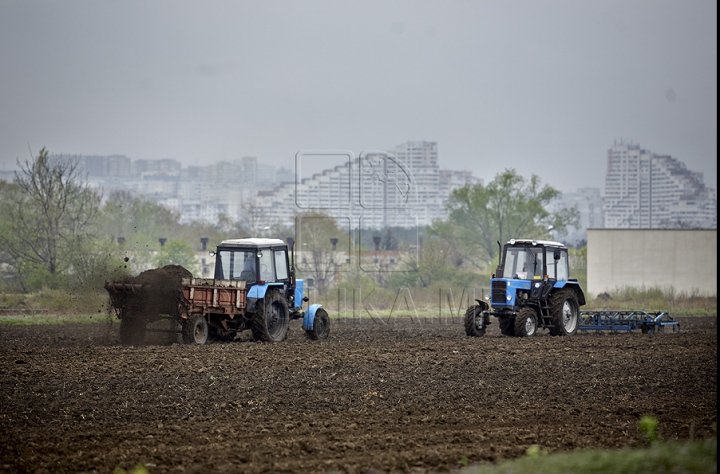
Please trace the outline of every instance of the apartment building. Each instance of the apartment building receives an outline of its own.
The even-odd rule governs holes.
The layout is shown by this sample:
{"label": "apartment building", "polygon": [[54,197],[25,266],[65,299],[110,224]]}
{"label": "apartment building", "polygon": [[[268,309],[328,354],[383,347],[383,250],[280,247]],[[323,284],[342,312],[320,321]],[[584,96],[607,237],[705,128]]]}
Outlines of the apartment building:
{"label": "apartment building", "polygon": [[717,205],[716,190],[704,186],[702,173],[694,172],[687,169],[684,163],[668,155],[659,155],[641,148],[638,144],[615,143],[608,151],[604,203],[603,209],[606,228],[717,228]]}

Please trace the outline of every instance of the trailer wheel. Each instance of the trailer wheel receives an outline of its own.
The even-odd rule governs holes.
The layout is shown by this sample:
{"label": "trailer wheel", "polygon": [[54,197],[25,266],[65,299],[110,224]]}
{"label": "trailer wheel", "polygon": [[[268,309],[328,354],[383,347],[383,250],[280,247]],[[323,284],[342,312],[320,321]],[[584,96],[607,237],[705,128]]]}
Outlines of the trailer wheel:
{"label": "trailer wheel", "polygon": [[253,337],[256,341],[271,342],[271,343],[280,342],[286,339],[289,327],[289,310],[287,302],[283,296],[277,291],[268,291],[265,296],[264,300],[257,302],[256,309],[252,319],[252,331]]}
{"label": "trailer wheel", "polygon": [[523,307],[515,318],[514,331],[516,337],[531,337],[535,335],[537,331],[538,325],[537,312],[531,307]]}
{"label": "trailer wheel", "polygon": [[329,318],[327,312],[322,308],[318,308],[315,314],[313,322],[313,328],[310,330],[306,330],[306,335],[312,340],[320,340],[327,339],[329,335]]}
{"label": "trailer wheel", "polygon": [[554,327],[550,329],[550,334],[555,336],[574,335],[577,331],[579,324],[579,306],[577,298],[574,292],[568,289],[561,289],[551,296],[551,320]]}
{"label": "trailer wheel", "polygon": [[466,335],[472,337],[480,337],[485,335],[486,330],[485,319],[482,313],[483,308],[478,305],[473,305],[466,310],[464,320],[464,324]]}
{"label": "trailer wheel", "polygon": [[192,314],[183,323],[182,333],[184,342],[190,344],[197,344],[202,345],[207,343],[209,332],[207,321],[202,314]]}
{"label": "trailer wheel", "polygon": [[144,342],[145,336],[145,320],[140,317],[134,317],[129,314],[124,314],[120,321],[119,334],[119,340],[122,345],[140,345]]}
{"label": "trailer wheel", "polygon": [[513,318],[507,317],[499,317],[499,325],[502,335],[511,337],[515,337],[515,322]]}

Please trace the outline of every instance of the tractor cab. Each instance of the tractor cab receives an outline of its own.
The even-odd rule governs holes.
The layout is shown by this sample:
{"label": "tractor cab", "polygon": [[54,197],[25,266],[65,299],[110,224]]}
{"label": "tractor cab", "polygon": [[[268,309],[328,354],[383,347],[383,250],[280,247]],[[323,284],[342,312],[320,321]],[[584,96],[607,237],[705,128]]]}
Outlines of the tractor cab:
{"label": "tractor cab", "polygon": [[517,240],[513,239],[506,244],[503,250],[501,264],[498,268],[497,274],[498,278],[504,278],[520,280],[539,280],[548,279],[564,281],[568,280],[569,273],[568,250],[564,245],[558,242],[527,240]]}
{"label": "tractor cab", "polygon": [[261,238],[230,239],[223,241],[217,248],[215,255],[215,279],[232,280],[244,280],[248,286],[255,284],[270,284],[277,283],[284,284],[290,281],[290,271],[287,244],[279,239]]}
{"label": "tractor cab", "polygon": [[546,299],[555,288],[563,288],[569,279],[568,248],[561,243],[550,241],[515,239],[511,239],[503,248],[501,260],[496,272],[491,281],[491,290],[490,301],[494,308],[516,308],[530,302]]}
{"label": "tractor cab", "polygon": [[242,280],[250,290],[248,294],[249,301],[263,298],[267,290],[274,288],[282,293],[289,305],[291,312],[300,310],[303,302],[308,300],[303,294],[303,280],[295,280],[295,273],[288,246],[285,242],[279,239],[267,238],[242,238],[222,241],[215,253],[215,270],[214,279],[219,280]]}

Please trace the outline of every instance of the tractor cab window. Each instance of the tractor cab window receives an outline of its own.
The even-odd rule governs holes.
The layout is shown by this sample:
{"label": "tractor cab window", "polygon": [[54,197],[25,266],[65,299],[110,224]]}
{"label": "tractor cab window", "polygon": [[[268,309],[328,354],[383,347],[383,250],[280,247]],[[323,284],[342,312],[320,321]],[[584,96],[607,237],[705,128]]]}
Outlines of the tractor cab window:
{"label": "tractor cab window", "polygon": [[561,250],[560,258],[557,262],[557,280],[567,281],[569,278],[569,265],[568,254],[567,250]]}
{"label": "tractor cab window", "polygon": [[284,250],[274,250],[275,267],[277,280],[287,280],[289,271],[288,273],[287,252]]}
{"label": "tractor cab window", "polygon": [[273,264],[273,252],[269,249],[258,250],[261,255],[259,259],[260,265],[260,275],[259,280],[262,280],[268,283],[275,282],[276,278],[275,268]]}
{"label": "tractor cab window", "polygon": [[[568,255],[566,249],[561,249],[549,247],[546,249],[547,263],[547,268],[548,276],[551,278],[563,281],[567,281],[569,276],[568,267]],[[555,253],[557,252],[559,259],[555,260]]]}
{"label": "tractor cab window", "polygon": [[504,270],[504,275],[519,279],[539,279],[543,278],[543,267],[544,255],[542,247],[508,247],[506,252]]}
{"label": "tractor cab window", "polygon": [[256,253],[255,249],[239,250],[220,249],[216,254],[215,279],[243,280],[247,282],[255,282],[257,279],[256,262]]}

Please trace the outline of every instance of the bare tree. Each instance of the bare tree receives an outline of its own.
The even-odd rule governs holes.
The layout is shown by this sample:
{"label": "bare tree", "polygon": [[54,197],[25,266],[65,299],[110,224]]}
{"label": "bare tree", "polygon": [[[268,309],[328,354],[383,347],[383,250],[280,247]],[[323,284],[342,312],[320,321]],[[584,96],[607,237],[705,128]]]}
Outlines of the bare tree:
{"label": "bare tree", "polygon": [[50,157],[46,149],[42,147],[37,158],[19,164],[21,169],[16,174],[14,191],[7,193],[3,205],[8,225],[0,234],[0,242],[17,267],[24,268],[42,268],[52,277],[72,267],[73,256],[83,251],[83,247],[95,237],[93,224],[99,209],[100,198],[82,179],[78,168],[79,160],[75,158]]}

